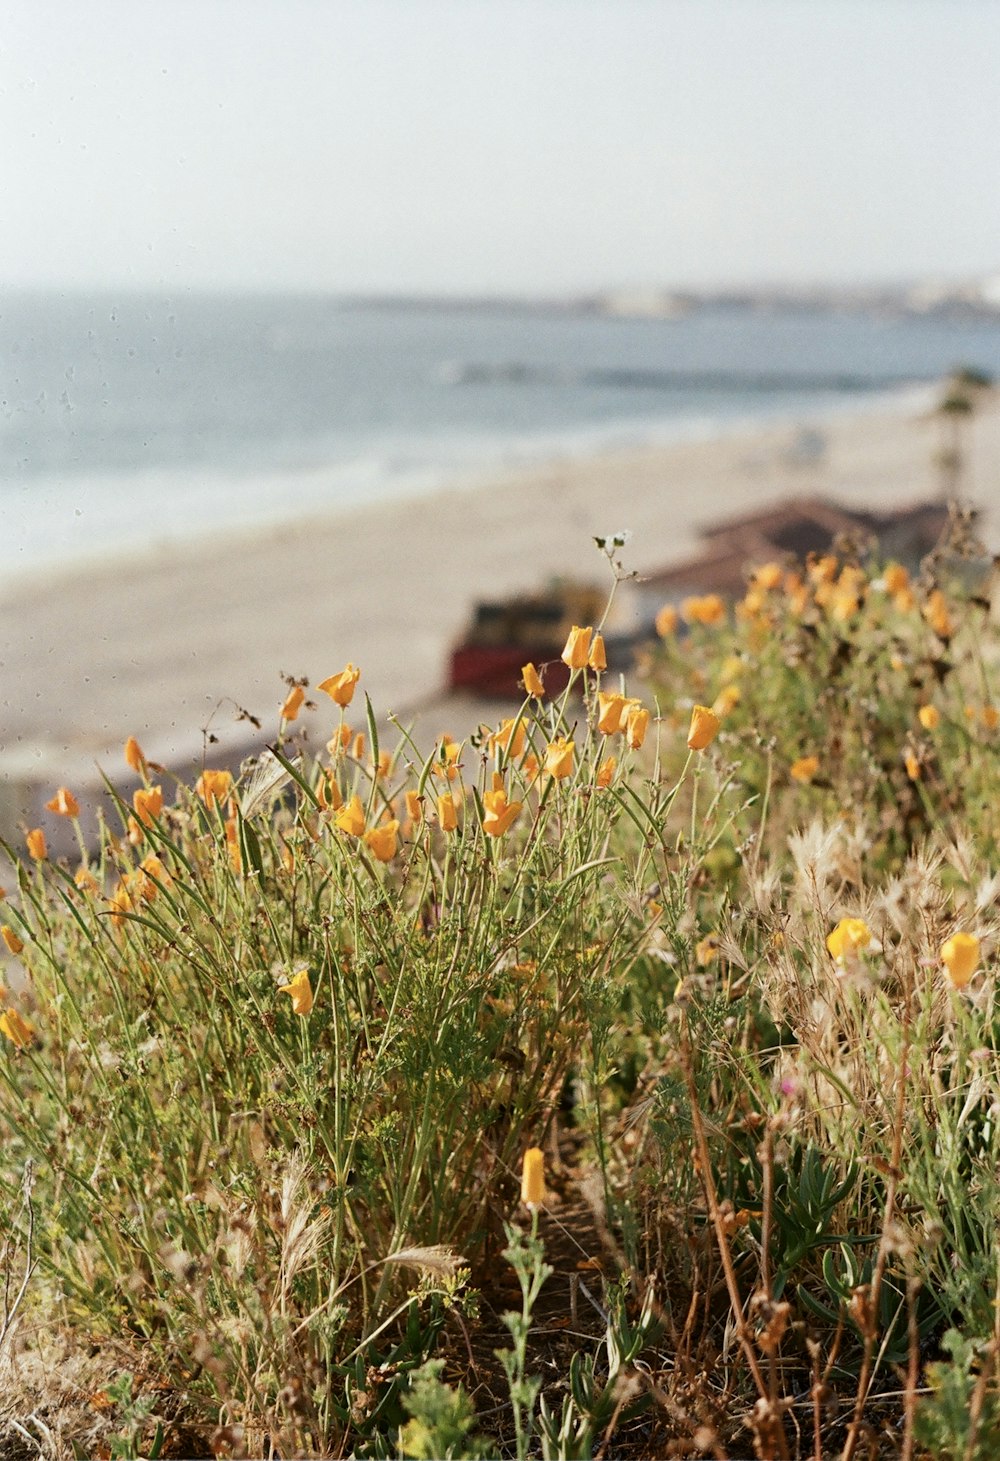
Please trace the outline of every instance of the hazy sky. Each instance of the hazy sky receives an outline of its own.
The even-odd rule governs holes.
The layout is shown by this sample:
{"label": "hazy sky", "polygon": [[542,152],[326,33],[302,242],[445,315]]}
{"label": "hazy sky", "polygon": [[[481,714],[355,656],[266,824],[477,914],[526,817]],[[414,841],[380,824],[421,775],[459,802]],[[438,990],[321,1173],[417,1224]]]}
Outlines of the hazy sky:
{"label": "hazy sky", "polygon": [[199,0],[5,0],[0,25],[0,283],[323,288],[338,291],[545,292],[621,286],[870,279],[1000,272],[1000,3],[992,0]]}

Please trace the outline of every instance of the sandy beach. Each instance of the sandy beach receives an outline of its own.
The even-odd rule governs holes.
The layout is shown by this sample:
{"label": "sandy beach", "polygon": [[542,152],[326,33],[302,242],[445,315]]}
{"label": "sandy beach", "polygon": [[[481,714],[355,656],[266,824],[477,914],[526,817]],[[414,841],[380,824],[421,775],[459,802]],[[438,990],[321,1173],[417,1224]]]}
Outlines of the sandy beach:
{"label": "sandy beach", "polygon": [[[215,536],[138,557],[23,578],[0,593],[0,823],[8,834],[19,819],[37,813],[40,792],[58,783],[95,786],[97,765],[124,777],[121,742],[133,733],[153,758],[183,773],[204,756],[204,727],[219,737],[210,754],[228,758],[276,731],[283,673],[318,681],[352,660],[364,670],[361,684],[380,713],[414,714],[427,745],[446,725],[441,716],[479,713],[441,702],[449,643],[460,633],[475,599],[536,588],[556,573],[599,582],[609,574],[591,540],[595,534],[631,529],[624,564],[643,574],[680,560],[697,548],[699,529],[735,513],[799,494],[822,494],[847,505],[898,506],[934,495],[941,426],[921,409],[899,405],[823,421],[826,449],[819,461],[801,462],[793,450],[798,428],[788,423],[708,441],[622,451],[585,460],[566,460],[423,497],[241,536]],[[966,490],[981,509],[986,542],[996,548],[1000,494],[1000,410],[993,401],[972,422]],[[315,739],[329,733],[330,706],[313,717]],[[239,706],[262,718],[262,736],[236,717]]]}

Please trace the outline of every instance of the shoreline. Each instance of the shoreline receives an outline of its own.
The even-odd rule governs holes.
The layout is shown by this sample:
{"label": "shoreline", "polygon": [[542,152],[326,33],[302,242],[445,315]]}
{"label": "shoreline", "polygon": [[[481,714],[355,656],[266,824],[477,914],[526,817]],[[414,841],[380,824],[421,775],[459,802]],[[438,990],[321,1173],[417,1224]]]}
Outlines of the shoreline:
{"label": "shoreline", "polygon": [[[940,424],[921,411],[837,413],[818,426],[826,447],[817,461],[795,458],[795,423],[771,424],[743,433],[632,448],[470,478],[466,485],[248,531],[27,578],[0,588],[0,823],[9,827],[34,786],[95,782],[98,762],[119,777],[122,742],[132,733],[151,758],[183,773],[203,757],[205,723],[219,739],[211,754],[222,761],[246,742],[247,725],[235,718],[234,704],[263,719],[259,741],[276,734],[283,674],[308,677],[313,685],[351,660],[363,669],[361,684],[380,716],[421,706],[427,744],[446,726],[430,724],[445,679],[447,651],[478,599],[534,590],[555,574],[610,584],[607,567],[590,540],[596,534],[632,530],[623,556],[626,569],[648,574],[697,551],[699,528],[786,497],[824,495],[847,506],[901,506],[935,495]],[[992,397],[972,424],[970,497],[984,508],[983,535],[995,542],[1000,458],[1000,410]],[[322,746],[333,724],[332,705],[306,719],[312,743]],[[351,706],[354,723],[364,723],[364,701]]]}
{"label": "shoreline", "polygon": [[[74,473],[69,482],[54,469],[17,484],[26,501],[20,519],[34,500],[75,489],[78,500],[96,502],[99,518],[116,512],[117,540],[97,546],[76,546],[51,555],[50,538],[65,532],[65,514],[36,514],[41,520],[8,536],[8,553],[23,555],[21,562],[0,564],[0,596],[22,587],[38,574],[59,576],[107,572],[125,560],[138,561],[191,551],[222,533],[233,538],[254,538],[293,525],[325,527],[346,513],[421,499],[429,502],[444,492],[474,492],[496,480],[559,466],[572,468],[595,459],[780,431],[825,430],[829,423],[855,416],[910,414],[930,409],[941,386],[914,383],[864,395],[835,394],[797,410],[787,406],[732,417],[690,416],[665,417],[658,421],[626,416],[587,431],[567,429],[524,439],[445,439],[437,442],[437,460],[422,460],[421,452],[433,452],[434,443],[385,442],[383,450],[348,458],[259,469],[192,464],[118,468]],[[140,502],[171,500],[169,521],[151,535]],[[231,502],[251,502],[251,521],[233,528]],[[197,486],[208,478],[213,483],[207,495],[211,515],[198,514],[205,497]],[[304,498],[307,505],[274,512],[271,503]],[[192,533],[186,525],[197,514],[202,525]]]}

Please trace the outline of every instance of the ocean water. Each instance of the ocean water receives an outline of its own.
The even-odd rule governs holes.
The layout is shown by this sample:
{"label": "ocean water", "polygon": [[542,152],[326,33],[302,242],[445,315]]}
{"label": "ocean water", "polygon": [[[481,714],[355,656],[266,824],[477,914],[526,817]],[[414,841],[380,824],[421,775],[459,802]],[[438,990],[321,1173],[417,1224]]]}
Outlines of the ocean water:
{"label": "ocean water", "polygon": [[1000,324],[881,318],[845,312],[703,310],[676,320],[626,320],[526,310],[351,303],[325,297],[180,294],[176,296],[16,294],[0,304],[0,498],[4,577],[47,565],[144,549],[165,543],[429,490],[444,483],[486,477],[492,470],[611,447],[718,433],[742,424],[775,419],[814,423],[830,410],[855,409],[968,364],[1000,374]]}

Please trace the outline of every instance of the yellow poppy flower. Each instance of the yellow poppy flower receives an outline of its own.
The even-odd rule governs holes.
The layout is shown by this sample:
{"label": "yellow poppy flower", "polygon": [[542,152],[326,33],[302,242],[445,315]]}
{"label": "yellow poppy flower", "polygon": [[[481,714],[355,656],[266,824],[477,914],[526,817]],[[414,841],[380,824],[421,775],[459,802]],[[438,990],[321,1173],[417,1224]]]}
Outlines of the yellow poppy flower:
{"label": "yellow poppy flower", "polygon": [[697,942],[695,949],[696,959],[699,965],[706,966],[712,962],[718,957],[719,947],[719,940],[717,935],[713,933],[706,936]]}
{"label": "yellow poppy flower", "polygon": [[343,804],[343,798],[338,781],[333,771],[328,769],[320,775],[316,789],[317,799],[324,810],[335,811],[339,810]]}
{"label": "yellow poppy flower", "polygon": [[335,757],[347,751],[353,734],[351,727],[345,723],[337,729],[327,744],[327,750],[331,757]]}
{"label": "yellow poppy flower", "polygon": [[366,743],[366,738],[363,732],[358,732],[354,737],[351,754],[355,760],[360,762],[365,757]]}
{"label": "yellow poppy flower", "polygon": [[[146,876],[149,881],[169,889],[173,884],[173,880],[166,867],[158,855],[152,853],[143,858],[140,864],[140,869]],[[150,892],[147,897],[153,896]]]}
{"label": "yellow poppy flower", "polygon": [[714,739],[720,727],[720,719],[711,708],[696,704],[693,708],[687,742],[689,749],[699,751],[705,749]]}
{"label": "yellow poppy flower", "polygon": [[886,567],[883,574],[883,578],[887,592],[894,596],[901,594],[910,587],[910,575],[904,566],[896,562],[890,562]]}
{"label": "yellow poppy flower", "polygon": [[820,762],[817,755],[809,755],[800,758],[793,762],[789,769],[789,773],[792,779],[801,784],[807,784],[811,782],[819,769]]}
{"label": "yellow poppy flower", "polygon": [[225,801],[230,795],[233,779],[231,773],[227,770],[218,769],[204,771],[198,778],[195,785],[196,793],[208,808]]}
{"label": "yellow poppy flower", "polygon": [[16,956],[20,954],[24,948],[24,944],[11,926],[6,923],[0,926],[0,936],[10,953]]}
{"label": "yellow poppy flower", "polygon": [[941,640],[949,640],[954,633],[954,624],[944,595],[940,589],[934,589],[929,596],[923,611],[925,620]]}
{"label": "yellow poppy flower", "polygon": [[150,826],[162,811],[163,803],[162,789],[159,785],[146,788],[138,788],[133,795],[133,808],[139,821],[144,826]]}
{"label": "yellow poppy flower", "polygon": [[519,815],[523,804],[519,801],[508,802],[506,791],[501,788],[484,793],[483,800],[484,809],[483,828],[487,836],[498,837],[504,835]]}
{"label": "yellow poppy flower", "polygon": [[398,848],[398,838],[399,822],[395,818],[367,831],[364,835],[364,841],[376,858],[381,862],[388,863],[396,855]]}
{"label": "yellow poppy flower", "polygon": [[133,736],[128,736],[123,749],[124,758],[131,769],[138,774],[145,774],[146,768],[146,758],[138,742]]}
{"label": "yellow poppy flower", "polygon": [[987,730],[994,731],[1000,723],[1000,712],[994,705],[987,705],[982,708],[981,715],[982,723]]}
{"label": "yellow poppy flower", "polygon": [[628,746],[633,750],[638,750],[643,744],[651,719],[649,710],[640,705],[633,705],[628,711],[625,724],[625,735]]}
{"label": "yellow poppy flower", "polygon": [[307,969],[301,968],[294,973],[288,983],[277,986],[279,991],[290,995],[293,1013],[300,1016],[308,1016],[314,1006],[314,998]]}
{"label": "yellow poppy flower", "polygon": [[602,761],[597,771],[596,778],[596,784],[602,788],[607,788],[612,782],[617,764],[617,759],[613,756],[609,756]]}
{"label": "yellow poppy flower", "polygon": [[40,828],[33,828],[26,835],[26,845],[29,855],[36,861],[44,860],[48,857],[47,845],[44,831]]}
{"label": "yellow poppy flower", "polygon": [[917,714],[921,725],[926,731],[933,731],[939,725],[940,719],[940,713],[937,707],[932,704],[926,704],[919,707]]}
{"label": "yellow poppy flower", "polygon": [[454,780],[459,774],[458,758],[461,750],[461,743],[452,740],[449,736],[445,735],[440,739],[437,756],[432,766],[432,775],[450,780]]}
{"label": "yellow poppy flower", "polygon": [[975,935],[959,932],[950,937],[940,948],[940,957],[945,966],[952,984],[957,988],[964,988],[970,981],[980,961],[980,941]]}
{"label": "yellow poppy flower", "polygon": [[826,946],[832,957],[839,963],[844,963],[849,959],[855,957],[871,943],[872,932],[863,920],[856,918],[843,918],[826,938]]}
{"label": "yellow poppy flower", "polygon": [[31,1024],[14,1008],[9,1008],[0,1015],[0,1030],[18,1049],[23,1048],[31,1043],[35,1033]]}
{"label": "yellow poppy flower", "polygon": [[572,775],[574,768],[574,761],[575,745],[571,738],[557,738],[547,746],[544,769],[547,774],[556,779],[562,779]]}
{"label": "yellow poppy flower", "polygon": [[907,751],[904,756],[904,763],[908,778],[914,782],[918,781],[921,776],[921,762],[915,753],[911,751]]}
{"label": "yellow poppy flower", "polygon": [[656,615],[655,622],[656,631],[659,637],[665,639],[669,637],[676,631],[679,620],[679,613],[673,604],[668,603],[663,606]]}
{"label": "yellow poppy flower", "polygon": [[79,815],[79,805],[73,793],[67,787],[63,786],[58,788],[52,799],[46,803],[46,809],[54,814],[67,817],[75,817]]}
{"label": "yellow poppy flower", "polygon": [[230,815],[225,824],[225,834],[228,854],[233,871],[237,876],[241,876],[243,872],[243,858],[239,840],[239,830],[236,815]]}
{"label": "yellow poppy flower", "polygon": [[423,800],[415,790],[407,790],[405,794],[405,800],[408,817],[414,822],[418,822],[422,819],[423,813]]}
{"label": "yellow poppy flower", "polygon": [[338,828],[353,837],[360,837],[364,834],[366,825],[364,809],[359,795],[355,794],[350,801],[335,817],[335,823]]}
{"label": "yellow poppy flower", "polygon": [[511,760],[520,757],[524,750],[526,741],[526,727],[523,719],[509,718],[502,721],[499,730],[490,736],[489,745],[491,750],[501,749]]}
{"label": "yellow poppy flower", "polygon": [[522,1172],[521,1201],[527,1206],[537,1206],[545,1202],[544,1155],[540,1148],[533,1147],[526,1150],[523,1157]]}
{"label": "yellow poppy flower", "polygon": [[760,566],[753,575],[753,582],[759,588],[765,591],[770,591],[779,587],[782,583],[784,576],[784,571],[780,563],[772,561]]}
{"label": "yellow poppy flower", "polygon": [[587,666],[591,643],[592,627],[583,627],[572,625],[567,640],[561,655],[563,662],[572,670],[580,670]]}
{"label": "yellow poppy flower", "polygon": [[544,697],[545,692],[543,683],[534,664],[530,662],[522,667],[522,683],[527,695],[540,698]]}
{"label": "yellow poppy flower", "polygon": [[437,811],[438,821],[442,830],[447,833],[455,830],[457,826],[457,805],[450,792],[437,796]]}
{"label": "yellow poppy flower", "polygon": [[588,659],[589,668],[595,672],[604,672],[607,668],[607,662],[604,642],[602,633],[596,633],[593,638]]}
{"label": "yellow poppy flower", "polygon": [[80,891],[95,894],[99,892],[99,883],[86,865],[81,865],[74,876],[74,883]]}
{"label": "yellow poppy flower", "polygon": [[701,596],[690,596],[683,601],[681,607],[681,614],[687,623],[699,623],[706,626],[713,626],[722,622],[726,616],[725,603],[719,594],[709,594]]}
{"label": "yellow poppy flower", "polygon": [[289,691],[280,709],[280,718],[287,721],[293,721],[297,718],[305,698],[303,686],[295,685]]}
{"label": "yellow poppy flower", "polygon": [[610,735],[620,732],[627,710],[628,701],[622,694],[613,692],[605,693],[598,693],[598,713],[597,730],[604,735]]}
{"label": "yellow poppy flower", "polygon": [[351,703],[361,672],[349,661],[345,668],[340,673],[329,677],[318,684],[317,688],[331,697],[338,706],[345,708]]}

